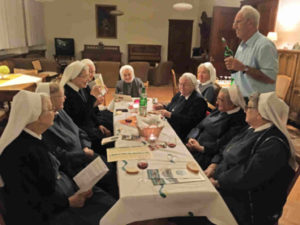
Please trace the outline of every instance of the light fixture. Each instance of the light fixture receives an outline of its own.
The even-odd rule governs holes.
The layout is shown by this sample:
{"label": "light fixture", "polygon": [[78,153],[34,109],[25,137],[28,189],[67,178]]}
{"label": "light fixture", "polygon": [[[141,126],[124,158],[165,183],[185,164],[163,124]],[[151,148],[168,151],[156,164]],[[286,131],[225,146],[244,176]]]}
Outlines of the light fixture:
{"label": "light fixture", "polygon": [[115,16],[120,16],[124,14],[124,12],[119,10],[112,10],[111,12],[110,10],[110,15]]}
{"label": "light fixture", "polygon": [[270,40],[274,42],[277,41],[277,32],[269,32],[267,36]]}
{"label": "light fixture", "polygon": [[177,3],[173,5],[173,9],[177,10],[178,11],[184,11],[191,10],[193,8],[192,4],[183,2],[179,3]]}

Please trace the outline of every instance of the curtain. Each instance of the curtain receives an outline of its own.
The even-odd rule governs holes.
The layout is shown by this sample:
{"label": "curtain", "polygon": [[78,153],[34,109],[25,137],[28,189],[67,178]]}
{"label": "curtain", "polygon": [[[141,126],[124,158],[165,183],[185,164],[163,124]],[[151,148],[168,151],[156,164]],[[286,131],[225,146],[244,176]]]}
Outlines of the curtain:
{"label": "curtain", "polygon": [[25,0],[24,2],[25,20],[26,26],[27,42],[28,46],[42,45],[45,44],[44,27],[44,16],[43,7],[42,3],[40,3],[34,0]]}

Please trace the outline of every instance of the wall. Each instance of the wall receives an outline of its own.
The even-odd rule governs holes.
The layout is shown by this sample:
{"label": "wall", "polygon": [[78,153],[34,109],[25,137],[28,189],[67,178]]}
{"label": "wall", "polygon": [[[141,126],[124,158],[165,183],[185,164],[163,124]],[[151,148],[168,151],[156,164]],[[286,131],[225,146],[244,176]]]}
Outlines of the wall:
{"label": "wall", "polygon": [[[54,37],[69,37],[75,39],[75,46],[76,58],[80,59],[84,44],[97,44],[101,41],[106,45],[119,45],[123,54],[122,59],[123,64],[127,62],[127,44],[157,44],[162,45],[162,60],[167,60],[168,40],[168,19],[185,19],[194,21],[192,43],[192,47],[200,47],[200,30],[198,24],[200,21],[201,12],[205,9],[210,17],[212,13],[212,8],[214,1],[208,0],[187,0],[187,2],[191,2],[194,6],[192,10],[185,12],[180,12],[173,10],[172,5],[177,1],[171,0],[87,0],[54,0],[53,2],[44,2],[45,26],[45,33],[47,45],[47,56],[50,57],[55,54],[54,43]],[[95,5],[98,4],[116,5],[118,9],[123,11],[125,15],[117,17],[117,39],[96,38]]]}
{"label": "wall", "polygon": [[279,3],[277,18],[276,27],[275,31],[276,30],[278,37],[276,44],[278,48],[283,49],[281,48],[286,48],[291,49],[295,43],[299,42],[300,43],[300,9],[300,1],[290,0],[280,0]]}

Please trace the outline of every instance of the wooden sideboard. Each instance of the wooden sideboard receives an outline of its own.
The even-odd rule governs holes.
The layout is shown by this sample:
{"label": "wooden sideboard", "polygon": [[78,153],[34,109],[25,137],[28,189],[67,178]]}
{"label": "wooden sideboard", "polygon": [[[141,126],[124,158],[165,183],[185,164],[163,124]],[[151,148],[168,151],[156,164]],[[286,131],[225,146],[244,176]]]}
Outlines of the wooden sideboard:
{"label": "wooden sideboard", "polygon": [[93,45],[84,45],[84,49],[82,52],[82,58],[88,58],[94,61],[116,61],[121,63],[121,57],[122,53],[120,51],[120,47],[118,46],[111,46]]}
{"label": "wooden sideboard", "polygon": [[300,124],[300,51],[298,50],[280,50],[282,49],[278,50],[279,64],[279,70],[278,74],[286,75],[292,78],[291,83],[291,84],[287,95],[285,100],[286,102],[290,107],[289,120],[296,122],[299,126]]}
{"label": "wooden sideboard", "polygon": [[151,66],[155,65],[155,63],[159,63],[161,60],[161,45],[153,45],[135,44],[128,44],[128,63],[134,61],[142,61],[149,62]]}

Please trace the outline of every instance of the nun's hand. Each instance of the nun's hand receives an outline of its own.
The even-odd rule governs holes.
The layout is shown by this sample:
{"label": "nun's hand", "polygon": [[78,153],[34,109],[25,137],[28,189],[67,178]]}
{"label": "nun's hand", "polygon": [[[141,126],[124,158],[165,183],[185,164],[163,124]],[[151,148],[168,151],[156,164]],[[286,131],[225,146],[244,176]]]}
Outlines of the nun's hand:
{"label": "nun's hand", "polygon": [[204,150],[204,146],[201,146],[197,140],[192,138],[190,138],[188,142],[188,145],[191,150],[195,150],[201,152],[205,151]]}
{"label": "nun's hand", "polygon": [[218,164],[213,163],[211,164],[210,164],[206,170],[204,172],[208,178],[212,177],[214,175],[217,165]]}
{"label": "nun's hand", "polygon": [[79,208],[83,207],[87,198],[91,197],[92,193],[92,190],[88,190],[90,191],[79,193],[80,194],[75,194],[71,196],[68,198],[70,207],[75,208]]}
{"label": "nun's hand", "polygon": [[108,137],[112,135],[110,130],[105,127],[106,126],[101,125],[100,124],[99,129],[106,137]]}
{"label": "nun's hand", "polygon": [[83,148],[83,150],[86,156],[91,157],[95,156],[94,155],[94,151],[91,149],[87,147]]}
{"label": "nun's hand", "polygon": [[171,118],[172,113],[164,109],[162,110],[160,110],[162,116],[166,117],[167,118]]}
{"label": "nun's hand", "polygon": [[95,100],[94,107],[95,107],[103,103],[104,101],[104,97],[103,96],[100,96],[96,97],[96,102]]}
{"label": "nun's hand", "polygon": [[218,180],[213,179],[215,178],[210,178],[211,183],[217,188],[221,187],[220,186],[219,182],[218,181]]}
{"label": "nun's hand", "polygon": [[154,104],[153,107],[154,110],[160,110],[164,108],[162,104],[160,103],[156,103],[158,104]]}
{"label": "nun's hand", "polygon": [[90,93],[90,94],[96,98],[98,98],[96,97],[103,95],[101,94],[101,90],[100,86],[96,85],[94,85],[91,90]]}

